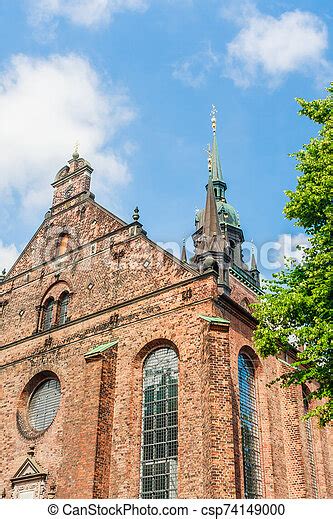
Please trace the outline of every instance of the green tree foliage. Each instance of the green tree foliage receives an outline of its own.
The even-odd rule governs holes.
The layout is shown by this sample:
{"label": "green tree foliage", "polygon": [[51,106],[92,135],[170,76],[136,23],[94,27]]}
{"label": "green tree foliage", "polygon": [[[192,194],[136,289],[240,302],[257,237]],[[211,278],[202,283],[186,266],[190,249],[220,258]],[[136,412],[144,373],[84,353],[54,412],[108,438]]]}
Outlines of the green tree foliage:
{"label": "green tree foliage", "polygon": [[304,228],[309,238],[310,246],[304,250],[303,260],[299,264],[291,263],[282,271],[274,275],[273,279],[267,283],[267,290],[255,307],[254,313],[259,323],[254,335],[257,352],[264,358],[291,349],[296,353],[296,361],[292,364],[293,369],[278,379],[286,386],[294,384],[310,384],[310,393],[308,398],[316,401],[307,417],[316,415],[321,426],[327,424],[333,418],[333,355],[332,340],[333,334],[332,311],[332,222],[333,134],[333,83],[330,84],[327,98],[308,102],[303,99],[296,99],[301,107],[299,114],[321,125],[318,137],[314,138],[299,151],[293,155],[297,160],[296,169],[301,172],[295,191],[287,191],[288,201],[283,211],[287,218],[295,221],[295,225]]}

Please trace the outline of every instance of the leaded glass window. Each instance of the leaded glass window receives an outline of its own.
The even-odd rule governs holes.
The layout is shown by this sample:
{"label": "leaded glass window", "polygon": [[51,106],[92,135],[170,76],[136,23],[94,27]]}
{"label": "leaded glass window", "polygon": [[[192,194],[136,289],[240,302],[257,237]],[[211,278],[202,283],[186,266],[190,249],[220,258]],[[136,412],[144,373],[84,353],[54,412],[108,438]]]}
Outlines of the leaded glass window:
{"label": "leaded glass window", "polygon": [[[314,498],[318,498],[318,491],[316,471],[314,451],[313,444],[313,439],[311,419],[306,419],[305,422],[306,438],[308,455],[310,472],[312,492]],[[303,400],[304,414],[308,414],[309,410],[308,393],[307,389],[303,386]]]}
{"label": "leaded glass window", "polygon": [[60,404],[60,399],[61,393],[59,380],[55,379],[48,379],[40,384],[33,393],[28,404],[28,415],[30,424],[35,430],[40,431],[47,429],[54,419]]}
{"label": "leaded glass window", "polygon": [[46,301],[46,302],[43,309],[42,328],[43,331],[46,331],[50,329],[52,325],[52,316],[53,312],[54,300],[55,299],[51,298]]}
{"label": "leaded glass window", "polygon": [[141,456],[141,480],[140,497],[162,499],[177,497],[177,468],[178,446],[178,356],[170,347],[163,347],[152,352],[147,358],[144,364],[143,377],[142,439]]}
{"label": "leaded glass window", "polygon": [[238,358],[238,374],[240,398],[240,414],[244,475],[244,480],[245,498],[253,499],[262,497],[262,479],[260,457],[260,444],[255,382],[255,373],[252,361],[246,354],[241,353]]}
{"label": "leaded glass window", "polygon": [[69,296],[68,292],[64,292],[60,297],[59,301],[58,314],[58,324],[61,325],[65,323],[66,323],[69,300]]}

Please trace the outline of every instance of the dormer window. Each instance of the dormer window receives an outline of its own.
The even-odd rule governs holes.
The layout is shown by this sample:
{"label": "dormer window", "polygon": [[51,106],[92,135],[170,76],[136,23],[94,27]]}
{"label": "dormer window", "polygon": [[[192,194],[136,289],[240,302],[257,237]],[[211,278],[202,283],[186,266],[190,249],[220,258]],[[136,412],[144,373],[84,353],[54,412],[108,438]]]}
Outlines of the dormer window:
{"label": "dormer window", "polygon": [[54,304],[54,300],[53,298],[49,298],[45,303],[43,308],[42,325],[41,327],[42,331],[46,331],[50,329],[52,325],[52,317]]}

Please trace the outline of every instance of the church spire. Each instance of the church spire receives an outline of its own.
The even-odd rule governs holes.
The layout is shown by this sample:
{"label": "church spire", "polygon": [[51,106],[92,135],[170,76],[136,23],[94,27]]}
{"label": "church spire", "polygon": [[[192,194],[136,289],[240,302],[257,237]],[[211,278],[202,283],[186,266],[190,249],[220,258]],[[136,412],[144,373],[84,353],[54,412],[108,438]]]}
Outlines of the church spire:
{"label": "church spire", "polygon": [[213,185],[215,197],[217,201],[225,202],[225,190],[228,188],[223,178],[222,170],[219,153],[216,134],[216,117],[217,111],[216,107],[212,104],[211,114],[210,112],[213,135],[212,147],[208,146],[208,164],[209,176],[211,177]]}
{"label": "church spire", "polygon": [[211,119],[213,134],[213,140],[211,152],[211,159],[212,181],[223,181],[222,169],[220,159],[217,141],[216,134],[216,117],[217,111],[216,107],[212,104],[212,109],[210,115],[211,115]]}

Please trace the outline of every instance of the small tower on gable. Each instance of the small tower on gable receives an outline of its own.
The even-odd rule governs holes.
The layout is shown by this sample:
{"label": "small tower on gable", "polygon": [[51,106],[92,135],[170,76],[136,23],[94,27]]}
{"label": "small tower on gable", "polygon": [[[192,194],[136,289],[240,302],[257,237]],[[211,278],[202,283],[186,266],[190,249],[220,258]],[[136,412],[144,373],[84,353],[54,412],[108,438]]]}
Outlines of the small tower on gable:
{"label": "small tower on gable", "polygon": [[89,162],[79,156],[77,145],[73,154],[67,165],[60,169],[55,178],[55,180],[52,184],[54,191],[52,206],[51,211],[53,215],[65,206],[72,205],[73,201],[77,202],[88,197],[94,198],[94,195],[90,191],[92,168]]}

